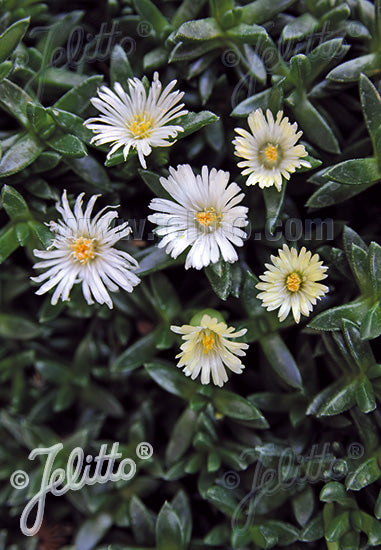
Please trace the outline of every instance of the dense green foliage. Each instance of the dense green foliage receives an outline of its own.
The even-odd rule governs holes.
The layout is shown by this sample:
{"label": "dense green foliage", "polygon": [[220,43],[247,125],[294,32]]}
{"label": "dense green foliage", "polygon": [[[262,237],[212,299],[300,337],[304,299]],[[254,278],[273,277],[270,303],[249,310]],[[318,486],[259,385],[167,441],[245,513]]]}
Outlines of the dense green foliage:
{"label": "dense green foliage", "polygon": [[[378,191],[381,180],[381,1],[361,0],[105,0],[99,3],[86,0],[2,0],[0,7],[0,181],[1,185],[0,276],[0,441],[0,549],[56,548],[142,550],[301,548],[351,550],[381,547],[381,458],[380,433],[381,367],[377,339],[381,333],[381,207]],[[66,188],[71,199],[81,193],[101,195],[100,206],[119,204],[119,219],[129,220],[135,235],[121,245],[139,261],[142,283],[131,293],[113,293],[114,309],[86,303],[78,286],[71,292],[71,300],[52,307],[49,295],[35,296],[33,248],[47,248],[53,236],[44,223],[59,217],[54,205]],[[184,163],[227,169],[245,193],[244,204],[249,207],[250,234],[235,264],[219,263],[200,271],[184,269],[184,255],[174,260],[158,247],[152,224],[147,221],[149,200],[164,193],[158,178],[171,166]],[[148,171],[142,169],[133,150],[125,163],[119,151],[106,161],[107,146],[90,145],[92,133],[82,122],[96,113],[90,102],[101,83],[126,85],[128,77],[151,78],[157,69],[164,84],[176,77],[189,113],[182,121],[184,131],[172,147],[156,149],[147,158]],[[233,152],[234,127],[246,127],[246,115],[258,108],[284,111],[302,130],[312,169],[297,171],[278,193],[275,188],[246,187]],[[137,462],[137,474],[132,480],[89,486],[61,497],[48,496],[43,529],[38,536],[28,538],[21,534],[18,521],[25,505],[40,487],[44,463],[27,459],[31,449],[59,442],[65,445],[54,466],[65,467],[71,449],[79,446],[95,457],[102,443],[120,442],[119,451]],[[242,375],[231,374],[224,389],[190,380],[175,366],[180,340],[168,327],[188,323],[194,314],[208,307],[220,311],[230,326],[249,329],[243,340],[250,344]],[[282,323],[262,307],[255,285],[271,255],[286,242],[318,252],[328,268],[329,293],[298,326],[290,316]],[[26,470],[30,477],[29,487],[16,491],[8,480],[16,469]],[[136,459],[136,446],[149,441],[155,452],[149,460]],[[56,547],[49,528],[56,524]]]}

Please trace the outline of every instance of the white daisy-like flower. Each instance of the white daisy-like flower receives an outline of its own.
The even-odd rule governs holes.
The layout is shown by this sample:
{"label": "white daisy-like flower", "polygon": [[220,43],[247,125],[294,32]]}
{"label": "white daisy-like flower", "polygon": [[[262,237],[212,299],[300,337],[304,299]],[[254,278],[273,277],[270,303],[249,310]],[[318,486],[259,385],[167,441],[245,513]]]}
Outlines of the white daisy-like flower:
{"label": "white daisy-like flower", "polygon": [[119,83],[114,83],[114,91],[103,85],[98,92],[99,97],[92,98],[91,103],[101,112],[100,116],[86,120],[84,124],[96,134],[91,141],[99,145],[111,142],[112,146],[107,156],[107,159],[122,146],[125,160],[131,147],[136,149],[142,167],[146,169],[146,162],[144,157],[150,154],[153,147],[166,147],[172,145],[175,141],[168,141],[168,138],[175,138],[179,132],[183,131],[183,126],[167,124],[172,120],[188,113],[179,102],[185,93],[178,91],[171,92],[177,81],[173,79],[162,92],[162,86],[157,72],[155,72],[148,94],[142,81],[137,78],[128,79],[128,94]]}
{"label": "white daisy-like flower", "polygon": [[185,268],[193,267],[199,269],[216,262],[222,257],[224,261],[232,263],[238,260],[238,255],[233,245],[242,246],[246,233],[240,228],[247,225],[247,208],[243,206],[237,206],[244,196],[239,186],[233,182],[229,184],[229,172],[214,169],[209,170],[206,166],[202,167],[201,175],[195,175],[190,165],[179,165],[176,169],[169,167],[170,175],[166,178],[161,178],[160,181],[165,190],[173,197],[175,201],[159,198],[154,198],[148,207],[158,212],[147,217],[150,221],[158,225],[156,233],[164,238],[158,243],[160,248],[166,247],[166,252],[174,258],[178,257],[187,247],[192,246],[186,258]]}
{"label": "white daisy-like flower", "polygon": [[235,148],[235,155],[246,160],[238,162],[238,167],[243,168],[242,175],[249,175],[246,184],[251,185],[258,183],[261,188],[269,187],[275,185],[279,192],[282,186],[282,175],[286,180],[290,179],[290,174],[302,166],[307,167],[311,166],[310,162],[300,159],[308,155],[303,144],[295,145],[302,135],[302,131],[297,132],[297,123],[290,124],[287,117],[283,118],[283,112],[279,111],[275,120],[270,110],[266,111],[267,120],[261,109],[257,109],[248,116],[248,124],[252,133],[242,128],[234,129],[238,135],[233,141]]}
{"label": "white daisy-like flower", "polygon": [[91,214],[98,195],[93,195],[89,200],[83,213],[82,206],[83,192],[77,197],[74,207],[74,213],[70,208],[65,190],[62,195],[61,204],[57,203],[56,208],[63,218],[57,222],[51,221],[48,225],[55,234],[53,242],[47,250],[33,250],[34,255],[44,260],[35,264],[34,268],[49,268],[39,276],[30,278],[37,283],[43,283],[35,294],[41,295],[56,287],[50,302],[55,305],[60,297],[64,301],[69,300],[69,295],[73,285],[78,283],[82,284],[83,294],[88,304],[93,304],[94,300],[101,304],[105,303],[111,309],[113,304],[108,291],[116,292],[120,287],[129,292],[141,281],[131,270],[138,266],[136,260],[126,252],[113,248],[114,244],[128,235],[131,231],[127,221],[113,228],[109,225],[119,214],[114,210],[104,213],[109,207],[105,207],[91,220]]}
{"label": "white daisy-like flower", "polygon": [[259,277],[263,282],[257,283],[256,288],[263,291],[256,296],[263,301],[262,305],[270,311],[280,308],[278,313],[279,321],[285,320],[291,309],[295,322],[299,323],[301,314],[308,317],[317,301],[328,292],[329,287],[317,282],[326,278],[327,267],[322,265],[318,254],[313,255],[303,246],[298,255],[297,250],[284,245],[282,249],[278,249],[278,256],[271,255],[272,264],[265,264],[267,271]]}
{"label": "white daisy-like flower", "polygon": [[204,313],[198,326],[189,325],[177,326],[171,326],[171,330],[176,333],[181,334],[184,341],[180,348],[182,352],[175,357],[180,359],[177,366],[180,368],[184,367],[183,372],[194,380],[201,373],[201,384],[210,384],[210,374],[214,384],[221,387],[228,379],[225,367],[238,374],[242,373],[244,366],[238,356],[244,356],[249,344],[238,342],[232,342],[231,339],[243,336],[248,330],[244,329],[234,332],[234,327],[229,327],[224,323]]}

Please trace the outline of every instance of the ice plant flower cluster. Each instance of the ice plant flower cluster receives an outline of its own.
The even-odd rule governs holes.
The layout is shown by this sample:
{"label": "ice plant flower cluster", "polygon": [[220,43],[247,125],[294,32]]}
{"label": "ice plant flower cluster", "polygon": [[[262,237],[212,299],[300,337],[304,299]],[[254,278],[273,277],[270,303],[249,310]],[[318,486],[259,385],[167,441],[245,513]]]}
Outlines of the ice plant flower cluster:
{"label": "ice plant flower cluster", "polygon": [[171,330],[176,333],[181,334],[184,341],[180,348],[182,352],[175,357],[179,360],[177,367],[184,367],[183,372],[194,380],[201,374],[201,384],[209,384],[211,376],[214,384],[221,387],[228,379],[226,368],[237,374],[242,373],[244,366],[238,357],[246,355],[245,350],[249,347],[246,343],[230,341],[231,339],[243,336],[248,330],[244,329],[234,332],[234,327],[228,327],[227,324],[205,313],[197,326],[191,325],[171,326]]}
{"label": "ice plant flower cluster", "polygon": [[83,192],[77,197],[74,207],[74,213],[70,208],[65,190],[62,195],[61,203],[55,206],[63,218],[57,222],[51,221],[48,225],[55,234],[55,238],[48,250],[34,250],[34,255],[44,260],[33,265],[35,269],[48,268],[45,272],[31,279],[37,283],[43,283],[36,293],[41,295],[56,287],[51,299],[53,305],[57,304],[58,300],[67,301],[73,285],[78,283],[82,284],[83,294],[88,304],[93,304],[94,300],[101,304],[106,304],[111,309],[113,304],[108,291],[114,292],[121,288],[129,292],[141,281],[132,270],[139,265],[132,256],[125,252],[114,248],[115,243],[128,235],[131,230],[127,221],[116,227],[110,227],[111,222],[118,217],[118,213],[105,207],[91,220],[91,214],[98,195],[93,195],[89,200],[83,213],[82,206]]}
{"label": "ice plant flower cluster", "polygon": [[237,184],[233,182],[229,184],[229,173],[221,170],[209,169],[205,166],[201,169],[201,175],[195,175],[190,165],[179,165],[176,169],[169,167],[170,176],[160,179],[161,184],[174,200],[156,198],[151,201],[149,207],[157,212],[147,218],[158,226],[156,233],[163,238],[159,243],[159,247],[166,248],[166,252],[174,258],[178,257],[186,248],[191,247],[185,262],[185,269],[192,267],[200,269],[218,261],[221,255],[224,261],[233,263],[239,258],[233,245],[242,246],[246,233],[240,228],[247,225],[247,208],[243,206],[238,206],[244,196]]}
{"label": "ice plant flower cluster", "polygon": [[278,252],[278,256],[271,256],[272,264],[265,264],[267,271],[260,277],[261,281],[255,287],[261,291],[257,297],[262,300],[262,304],[269,312],[279,308],[278,316],[280,321],[284,321],[291,310],[296,323],[300,322],[300,315],[308,316],[318,300],[328,292],[329,288],[317,281],[325,279],[327,267],[322,265],[318,254],[313,255],[303,246],[298,255],[297,249],[285,245]]}
{"label": "ice plant flower cluster", "polygon": [[297,132],[297,123],[290,124],[287,117],[283,118],[283,112],[279,111],[275,120],[270,110],[266,110],[266,118],[261,109],[257,109],[248,116],[248,123],[251,133],[241,128],[234,129],[238,135],[233,142],[235,146],[235,155],[246,160],[238,162],[238,167],[243,168],[242,175],[249,175],[246,184],[251,185],[259,184],[261,188],[269,187],[275,185],[278,191],[281,191],[282,183],[282,175],[286,180],[290,179],[290,174],[295,172],[296,168],[312,166],[307,160],[300,160],[308,155],[302,144],[295,145],[302,135],[302,131]]}
{"label": "ice plant flower cluster", "polygon": [[176,137],[178,133],[183,131],[183,126],[167,124],[172,120],[188,113],[183,103],[178,104],[185,93],[178,91],[170,91],[175,87],[177,80],[172,80],[162,92],[162,86],[157,72],[155,72],[148,94],[142,81],[135,77],[128,80],[128,94],[119,83],[114,83],[114,91],[103,85],[98,92],[98,97],[92,98],[91,103],[102,113],[97,117],[88,119],[83,123],[96,134],[91,141],[99,145],[111,143],[111,148],[107,156],[108,158],[122,146],[125,161],[131,147],[136,149],[142,167],[146,168],[145,156],[149,155],[154,147],[164,147],[169,146],[174,142],[167,139]]}

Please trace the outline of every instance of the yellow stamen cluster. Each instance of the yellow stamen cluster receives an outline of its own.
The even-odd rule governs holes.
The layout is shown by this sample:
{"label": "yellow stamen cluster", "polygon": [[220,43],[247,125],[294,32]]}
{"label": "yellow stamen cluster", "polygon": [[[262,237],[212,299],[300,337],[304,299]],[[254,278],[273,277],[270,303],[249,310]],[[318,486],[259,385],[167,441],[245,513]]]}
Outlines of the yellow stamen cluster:
{"label": "yellow stamen cluster", "polygon": [[263,163],[267,168],[271,168],[277,164],[280,160],[280,153],[278,145],[274,145],[268,142],[260,151],[260,158]]}
{"label": "yellow stamen cluster", "polygon": [[135,116],[129,126],[129,129],[135,137],[140,138],[148,138],[150,135],[153,122],[146,112],[142,114],[135,115]]}
{"label": "yellow stamen cluster", "polygon": [[214,225],[218,224],[219,221],[221,217],[216,212],[214,208],[210,208],[200,212],[195,212],[195,218],[198,223],[199,223],[201,227],[205,229],[210,228],[210,226],[214,224]]}
{"label": "yellow stamen cluster", "polygon": [[93,240],[84,237],[80,237],[70,246],[73,250],[73,254],[76,259],[82,263],[86,263],[90,260],[95,258],[95,250]]}
{"label": "yellow stamen cluster", "polygon": [[296,292],[299,290],[301,282],[302,282],[301,277],[295,272],[294,272],[287,276],[286,283],[287,289],[291,292]]}
{"label": "yellow stamen cluster", "polygon": [[202,342],[204,349],[204,353],[207,353],[212,350],[213,347],[215,342],[215,338],[213,334],[210,332],[208,333],[204,332],[202,336]]}

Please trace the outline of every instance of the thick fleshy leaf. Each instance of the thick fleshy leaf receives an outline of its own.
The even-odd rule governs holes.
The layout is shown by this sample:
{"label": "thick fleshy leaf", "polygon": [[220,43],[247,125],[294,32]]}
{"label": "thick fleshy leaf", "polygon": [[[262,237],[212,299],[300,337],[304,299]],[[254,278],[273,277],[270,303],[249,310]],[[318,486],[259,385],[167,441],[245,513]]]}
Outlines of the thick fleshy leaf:
{"label": "thick fleshy leaf", "polygon": [[364,295],[368,295],[372,294],[370,274],[368,268],[368,257],[365,251],[361,248],[355,244],[352,244],[350,256],[347,258],[350,264],[353,272],[355,276],[359,287]]}
{"label": "thick fleshy leaf", "polygon": [[320,513],[318,516],[311,520],[300,534],[300,540],[306,542],[312,542],[321,538],[324,536],[324,527],[322,517]]}
{"label": "thick fleshy leaf", "polygon": [[305,96],[301,96],[298,94],[294,93],[286,99],[286,102],[292,110],[301,128],[309,139],[325,151],[338,154],[340,153],[340,149],[338,141],[333,131],[327,122],[320,113]]}
{"label": "thick fleshy leaf", "polygon": [[63,15],[43,32],[38,33],[39,39],[37,46],[38,50],[45,55],[47,59],[51,59],[53,54],[58,48],[66,43],[73,29],[82,19],[84,12],[79,10],[75,10]]}
{"label": "thick fleshy leaf", "polygon": [[260,281],[254,274],[249,271],[245,272],[243,288],[241,297],[248,314],[250,317],[254,317],[264,315],[265,311],[262,306],[262,302],[256,297],[259,292],[254,286]]}
{"label": "thick fleshy leaf", "polygon": [[325,530],[325,536],[327,541],[330,542],[338,541],[350,528],[349,512],[347,511],[339,515],[334,518],[328,525]]}
{"label": "thick fleshy leaf", "polygon": [[46,109],[46,110],[53,118],[58,125],[65,131],[69,133],[72,133],[84,142],[89,143],[94,133],[83,125],[83,119],[74,114],[64,110],[55,107]]}
{"label": "thick fleshy leaf", "polygon": [[308,325],[309,328],[325,331],[330,331],[341,330],[342,326],[342,319],[344,318],[355,322],[359,319],[362,319],[368,311],[369,305],[367,300],[359,300],[329,309],[317,315]]}
{"label": "thick fleshy leaf", "polygon": [[380,490],[375,506],[375,512],[374,512],[377,519],[380,520],[381,518],[381,490]]}
{"label": "thick fleshy leaf", "polygon": [[146,507],[143,503],[137,496],[133,495],[130,502],[129,509],[129,514],[131,522],[131,527],[137,544],[153,546],[155,538],[155,534],[154,530],[155,526],[155,522],[151,512]]}
{"label": "thick fleshy leaf", "polygon": [[26,219],[30,217],[30,214],[28,206],[21,194],[12,187],[5,184],[2,189],[1,194],[2,203],[8,215],[11,219],[16,221]]}
{"label": "thick fleshy leaf", "polygon": [[363,74],[360,77],[360,97],[365,121],[370,135],[375,146],[376,140],[377,131],[381,125],[381,99],[377,90],[370,80]]}
{"label": "thick fleshy leaf", "polygon": [[198,416],[196,412],[188,408],[184,412],[178,419],[172,431],[171,436],[166,451],[166,460],[168,464],[172,465],[179,459],[182,457],[191,444],[196,428],[196,423]]}
{"label": "thick fleshy leaf", "polygon": [[110,528],[113,522],[111,516],[107,513],[102,512],[84,522],[78,532],[75,539],[75,547],[79,550],[92,550]]}
{"label": "thick fleshy leaf", "polygon": [[369,248],[369,271],[374,294],[376,298],[380,298],[381,286],[381,246],[375,242],[371,241]]}
{"label": "thick fleshy leaf", "polygon": [[134,370],[139,367],[145,362],[150,360],[154,355],[156,347],[156,333],[151,332],[138,340],[131,346],[126,349],[114,362],[111,366],[111,370],[114,372],[121,372],[125,373]]}
{"label": "thick fleshy leaf", "polygon": [[30,236],[30,230],[27,223],[23,222],[20,222],[16,224],[15,229],[16,238],[21,246],[25,246]]}
{"label": "thick fleshy leaf", "polygon": [[286,41],[291,40],[299,40],[312,33],[318,25],[318,21],[310,13],[306,13],[299,16],[294,19],[283,28],[282,33],[282,40]]}
{"label": "thick fleshy leaf", "polygon": [[185,21],[190,20],[196,19],[196,17],[202,8],[205,4],[207,0],[184,0],[179,6],[173,17],[171,22],[176,29]]}
{"label": "thick fleshy leaf", "polygon": [[306,525],[309,520],[314,509],[314,493],[311,487],[307,486],[304,490],[297,494],[292,500],[292,504],[293,512],[299,524],[303,527]]}
{"label": "thick fleshy leaf", "polygon": [[40,334],[41,330],[40,326],[36,324],[28,319],[24,317],[8,314],[2,313],[0,316],[0,335],[5,338],[20,340],[27,340],[35,338]]}
{"label": "thick fleshy leaf", "polygon": [[289,77],[296,86],[303,86],[308,79],[310,75],[311,68],[309,60],[307,56],[303,54],[296,54],[291,58],[290,63],[290,75]]}
{"label": "thick fleshy leaf", "polygon": [[266,0],[256,0],[244,6],[242,10],[242,20],[249,24],[254,24],[252,23],[260,24],[271,20],[280,12],[285,10],[295,2],[295,0],[273,0],[271,3]]}
{"label": "thick fleshy leaf", "polygon": [[354,322],[344,319],[343,320],[343,331],[346,343],[352,357],[360,370],[365,370],[374,365],[376,361],[369,343],[361,339],[358,325]]}
{"label": "thick fleshy leaf", "polygon": [[19,247],[19,242],[14,227],[9,227],[11,228],[7,229],[0,234],[0,263],[2,262]]}
{"label": "thick fleshy leaf", "polygon": [[86,149],[82,142],[75,136],[71,134],[58,134],[55,136],[51,136],[48,143],[53,149],[64,156],[76,158],[84,157],[87,153]]}
{"label": "thick fleshy leaf", "polygon": [[367,340],[373,339],[377,337],[381,334],[381,307],[380,302],[378,302],[370,308],[362,319],[360,331],[362,339]]}
{"label": "thick fleshy leaf", "polygon": [[340,82],[344,83],[357,81],[362,73],[368,76],[372,76],[378,74],[380,71],[380,53],[372,53],[359,57],[357,57],[341,64],[334,68],[327,76],[327,78],[336,82]]}
{"label": "thick fleshy leaf", "polygon": [[104,167],[92,156],[89,155],[81,158],[76,158],[66,157],[64,162],[73,170],[73,172],[93,187],[102,191],[109,191],[111,186],[108,174]]}
{"label": "thick fleshy leaf", "polygon": [[176,494],[171,503],[172,507],[174,511],[177,515],[180,520],[183,532],[185,545],[188,545],[190,541],[192,532],[192,514],[189,499],[186,492],[184,490],[180,489]]}
{"label": "thick fleshy leaf", "polygon": [[344,20],[348,18],[351,13],[351,10],[349,6],[346,2],[342,2],[342,3],[334,7],[323,15],[320,19],[320,23],[330,23],[333,25],[340,23]]}
{"label": "thick fleshy leaf", "polygon": [[13,66],[11,61],[6,61],[0,64],[0,82],[8,76],[12,69],[12,65]]}
{"label": "thick fleshy leaf", "polygon": [[321,393],[317,395],[307,409],[307,414],[313,414],[318,417],[325,416],[331,416],[340,414],[354,406],[356,402],[355,396],[355,392],[358,385],[358,380],[356,379],[351,382],[344,385],[344,383],[340,384],[336,383],[326,388]]}
{"label": "thick fleshy leaf", "polygon": [[45,147],[42,143],[37,140],[31,132],[22,136],[15,144],[10,147],[0,160],[0,178],[7,177],[19,172],[28,166],[37,159]]}
{"label": "thick fleshy leaf", "polygon": [[376,409],[377,405],[371,383],[368,378],[364,376],[360,382],[356,390],[356,401],[359,408],[362,412],[366,414]]}
{"label": "thick fleshy leaf", "polygon": [[170,63],[175,62],[181,62],[200,58],[205,54],[223,45],[220,39],[212,39],[214,40],[209,40],[197,42],[196,41],[180,42],[175,46],[170,55],[168,60]]}
{"label": "thick fleshy leaf", "polygon": [[180,302],[175,288],[170,281],[168,277],[161,272],[150,277],[150,285],[152,300],[158,312],[168,322],[173,320],[173,318],[177,316],[181,310]]}
{"label": "thick fleshy leaf", "polygon": [[5,30],[0,36],[0,63],[6,60],[10,55],[22,39],[29,25],[30,19],[28,18],[26,19],[22,19],[16,22]]}
{"label": "thick fleshy leaf", "polygon": [[183,127],[183,132],[178,133],[178,139],[183,138],[199,130],[203,127],[208,125],[218,120],[219,117],[213,113],[209,111],[202,111],[198,113],[191,112],[179,118],[172,121],[171,120],[171,124],[178,124]]}
{"label": "thick fleshy leaf", "polygon": [[363,159],[351,159],[340,163],[327,170],[325,173],[325,178],[332,180],[348,185],[361,185],[375,183],[381,180],[381,171],[378,166],[376,159],[372,158],[365,158]]}
{"label": "thick fleshy leaf", "polygon": [[319,497],[320,501],[325,502],[339,502],[347,497],[346,489],[343,484],[336,481],[331,481],[324,486],[320,493]]}
{"label": "thick fleshy leaf", "polygon": [[371,457],[363,462],[356,470],[348,475],[346,479],[346,485],[347,489],[354,491],[358,491],[377,480],[381,476],[381,472],[376,457]]}
{"label": "thick fleshy leaf", "polygon": [[33,103],[31,97],[21,88],[9,80],[5,79],[0,83],[0,106],[4,108],[11,116],[16,118],[24,127],[27,123],[26,109],[28,104]]}
{"label": "thick fleshy leaf", "polygon": [[359,512],[361,519],[360,526],[361,524],[361,529],[368,537],[368,542],[372,547],[376,547],[381,544],[381,529],[380,522],[376,520],[376,519],[369,515],[364,512]]}
{"label": "thick fleshy leaf", "polygon": [[309,405],[306,412],[307,415],[312,415],[317,416],[320,409],[325,406],[326,400],[331,396],[338,392],[342,386],[342,381],[338,380],[326,388],[316,395]]}
{"label": "thick fleshy leaf", "polygon": [[156,361],[145,364],[145,368],[153,380],[166,391],[180,397],[187,399],[193,398],[199,388],[199,384],[193,381],[188,378],[175,367],[177,366],[161,361]]}
{"label": "thick fleshy leaf", "polygon": [[217,263],[211,265],[205,268],[205,272],[211,285],[213,289],[217,295],[221,300],[226,300],[231,292],[232,282],[232,277],[231,264],[230,264],[221,260]]}
{"label": "thick fleshy leaf", "polygon": [[[42,223],[35,220],[32,220],[27,223],[33,233],[41,243],[45,249],[49,247],[52,242],[55,236],[46,225]],[[55,307],[59,307],[58,305]]]}
{"label": "thick fleshy leaf", "polygon": [[350,261],[352,252],[352,245],[356,245],[358,247],[362,249],[367,253],[368,252],[368,248],[363,240],[354,230],[347,226],[345,226],[343,230],[343,240],[345,252],[348,260]]}
{"label": "thick fleshy leaf", "polygon": [[266,335],[261,338],[260,341],[261,346],[271,366],[284,381],[289,385],[295,388],[302,388],[302,380],[299,369],[293,357],[279,334],[274,332]]}
{"label": "thick fleshy leaf", "polygon": [[375,184],[373,183],[368,183],[360,185],[346,185],[331,181],[329,181],[312,194],[305,205],[311,208],[321,208],[326,207],[343,202],[359,194]]}
{"label": "thick fleshy leaf", "polygon": [[97,75],[90,77],[86,80],[70,90],[57,101],[54,105],[55,108],[67,111],[78,115],[88,107],[91,98],[96,96],[97,89],[102,84],[103,76]]}
{"label": "thick fleshy leaf", "polygon": [[233,515],[237,510],[237,506],[238,502],[231,490],[228,489],[223,486],[215,485],[207,489],[206,498],[218,509],[229,516],[233,516]]}
{"label": "thick fleshy leaf", "polygon": [[273,235],[282,214],[283,207],[287,185],[287,181],[283,180],[281,191],[278,191],[275,186],[263,189],[263,196],[265,201],[266,209],[266,224],[271,235]]}
{"label": "thick fleshy leaf", "polygon": [[[274,539],[279,546],[287,546],[294,543],[299,537],[299,530],[292,525],[285,522],[272,520],[268,520],[259,526],[252,527],[250,530],[250,534],[253,541],[261,545],[261,540],[270,541]],[[264,548],[272,547],[267,545]]]}
{"label": "thick fleshy leaf", "polygon": [[246,23],[242,23],[237,26],[230,29],[226,32],[229,37],[236,42],[240,42],[251,45],[254,45],[261,41],[265,40],[267,38],[267,34],[266,30],[262,27],[257,25],[247,25]]}
{"label": "thick fleshy leaf", "polygon": [[231,114],[232,117],[245,117],[249,115],[253,111],[260,108],[264,111],[268,108],[272,90],[268,89],[249,97],[236,105]]}
{"label": "thick fleshy leaf", "polygon": [[349,46],[343,45],[343,38],[335,38],[324,42],[312,50],[307,56],[310,63],[310,67],[309,82],[312,82],[319,74],[323,72],[330,63],[341,54],[346,52]]}
{"label": "thick fleshy leaf", "polygon": [[221,29],[214,18],[209,18],[185,22],[178,30],[176,34],[176,39],[186,41],[204,41],[219,38],[223,35]]}
{"label": "thick fleshy leaf", "polygon": [[130,64],[127,56],[123,48],[118,44],[114,46],[111,56],[110,75],[112,84],[115,84],[115,82],[119,82],[122,86],[122,87],[126,88],[127,84],[129,78],[133,78],[134,75]]}
{"label": "thick fleshy leaf", "polygon": [[160,36],[164,36],[170,32],[171,32],[172,28],[167,19],[163,16],[161,12],[151,0],[134,0],[134,6],[136,10],[140,16],[142,21],[150,24],[155,33]]}
{"label": "thick fleshy leaf", "polygon": [[215,391],[212,397],[212,402],[219,413],[238,420],[256,420],[264,417],[261,413],[254,405],[244,398],[232,392],[220,389]]}
{"label": "thick fleshy leaf", "polygon": [[43,139],[48,139],[55,129],[55,125],[54,121],[46,109],[38,105],[32,104],[28,104],[26,111],[28,119],[37,135]]}
{"label": "thick fleshy leaf", "polygon": [[168,63],[168,51],[162,47],[158,47],[146,53],[143,59],[143,67],[145,71],[149,71],[160,68]]}

